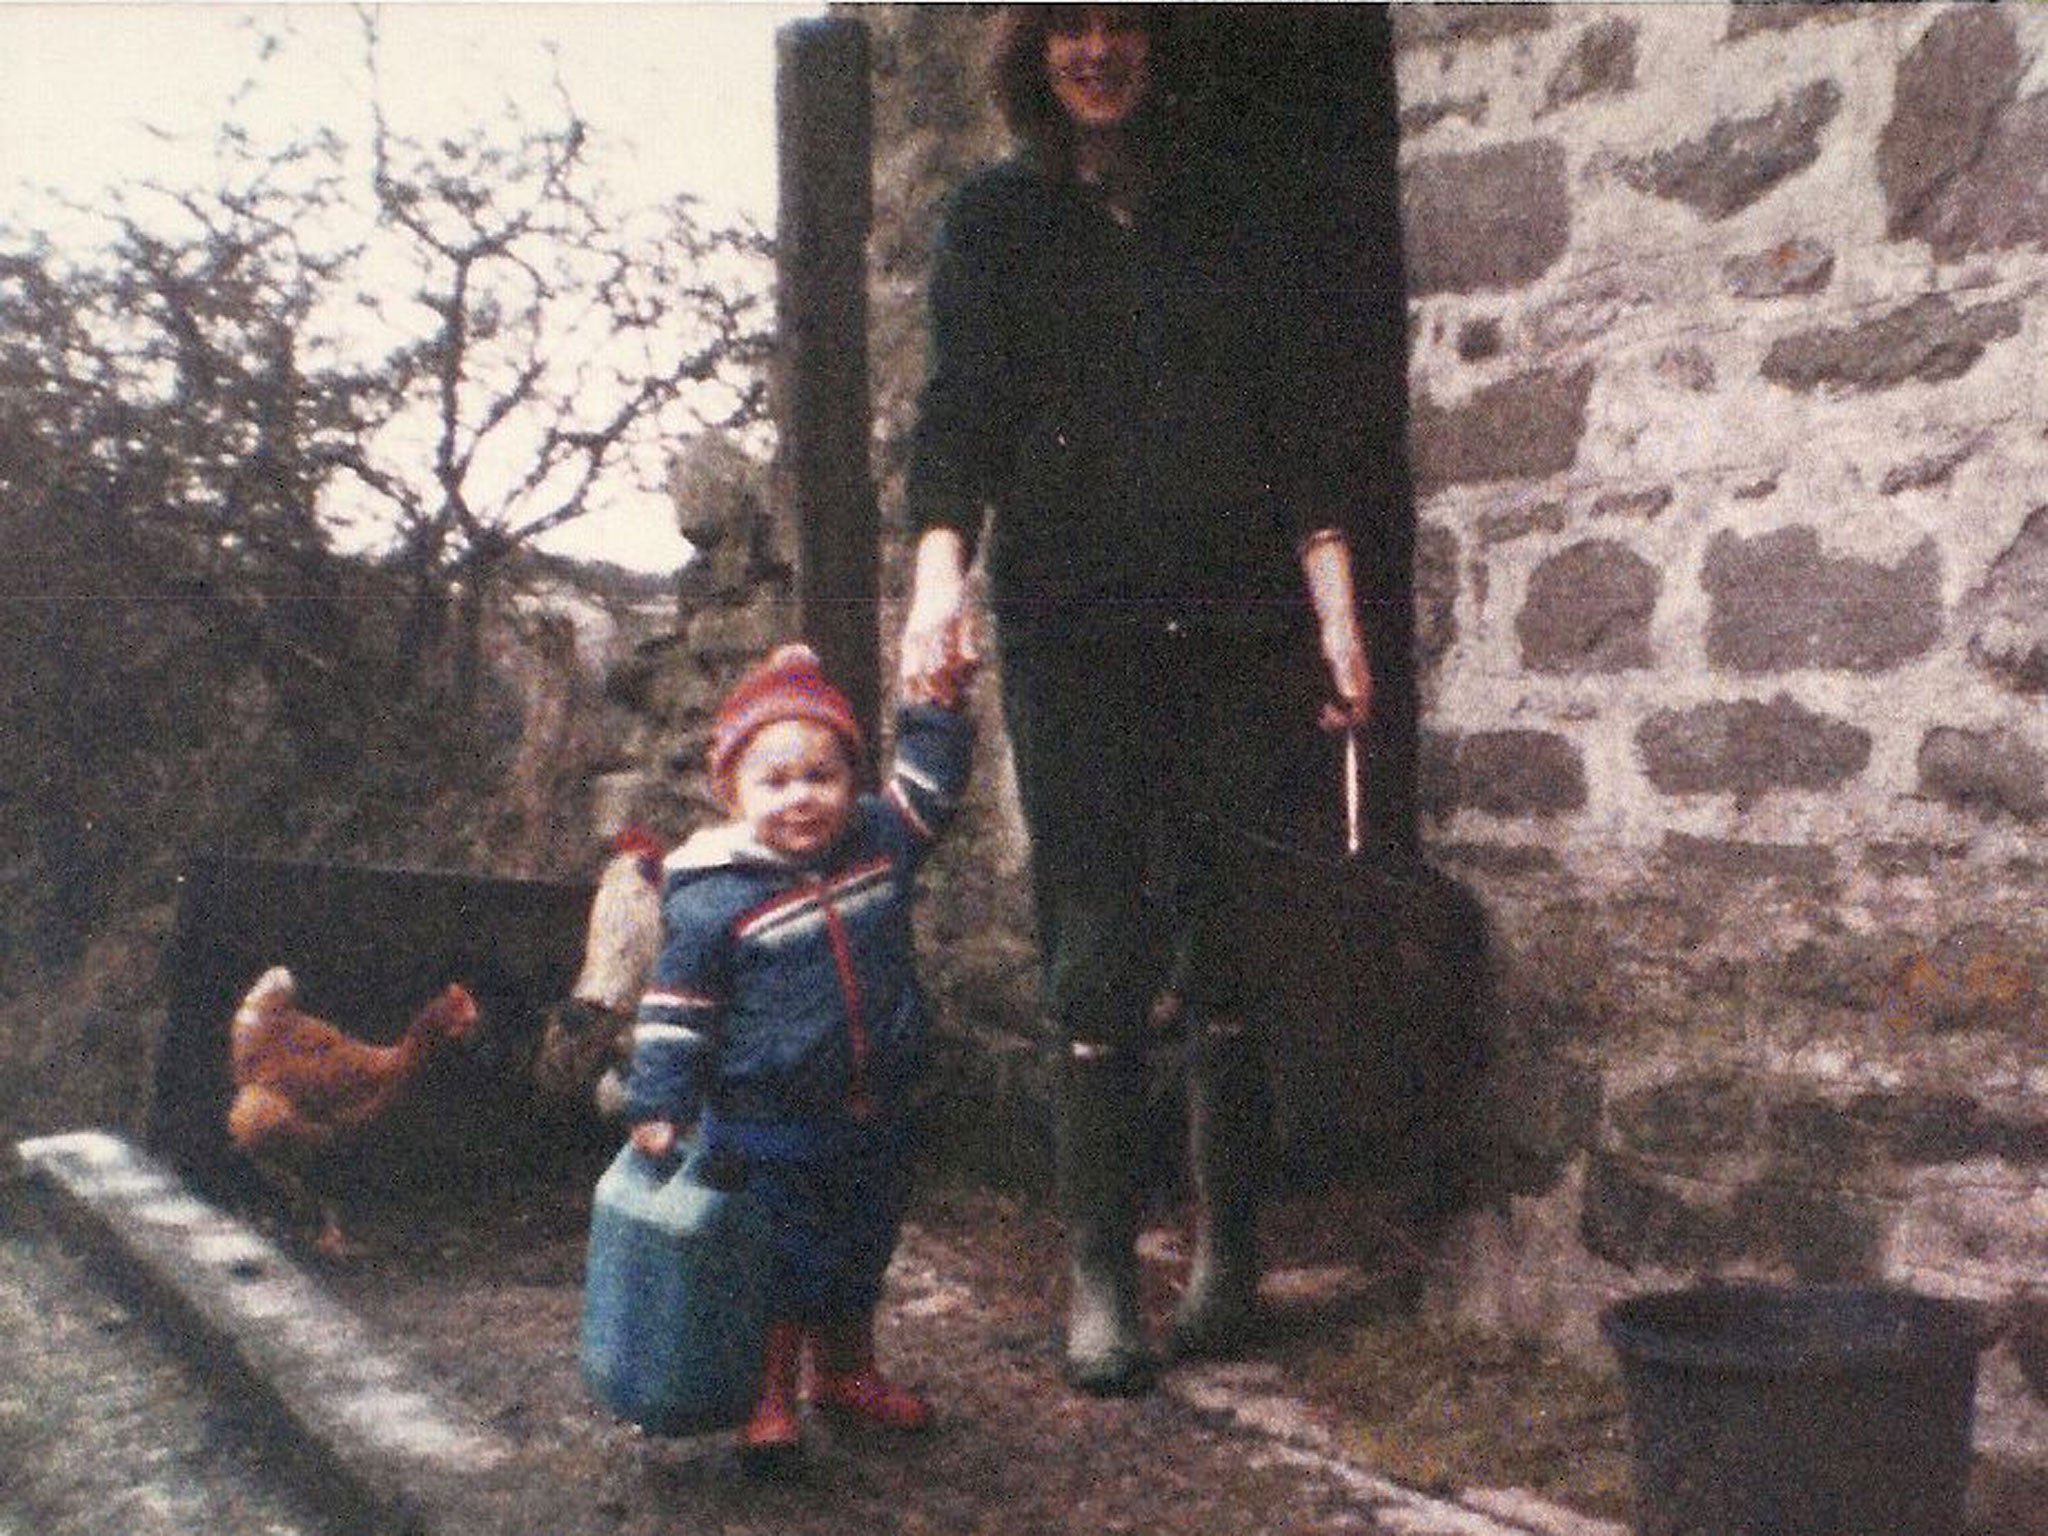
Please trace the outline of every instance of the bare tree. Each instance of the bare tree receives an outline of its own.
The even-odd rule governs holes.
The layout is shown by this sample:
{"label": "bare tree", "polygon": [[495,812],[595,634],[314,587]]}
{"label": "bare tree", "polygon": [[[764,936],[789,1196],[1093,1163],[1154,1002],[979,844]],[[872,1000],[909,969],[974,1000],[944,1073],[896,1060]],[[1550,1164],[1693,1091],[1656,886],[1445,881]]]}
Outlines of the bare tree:
{"label": "bare tree", "polygon": [[[444,597],[454,596],[457,698],[473,700],[481,618],[511,554],[615,495],[661,498],[668,459],[679,439],[696,429],[745,426],[762,418],[769,317],[764,294],[768,240],[747,223],[706,226],[693,197],[680,196],[662,208],[623,213],[611,209],[589,162],[589,131],[558,83],[553,121],[537,126],[513,119],[509,138],[480,130],[427,144],[394,130],[374,89],[373,186],[378,225],[409,288],[380,298],[377,318],[398,340],[383,364],[399,406],[387,431],[361,438],[344,463],[399,532],[401,559],[417,594],[402,655],[425,658],[440,649]],[[363,21],[374,85],[377,41],[373,17]]]}
{"label": "bare tree", "polygon": [[398,824],[491,794],[474,776],[502,769],[510,738],[485,726],[484,618],[535,540],[620,496],[645,496],[673,517],[663,485],[672,451],[697,429],[758,422],[767,342],[767,240],[749,225],[714,226],[687,197],[648,211],[619,208],[591,166],[589,131],[559,88],[540,126],[513,117],[432,143],[407,136],[375,105],[370,142],[354,149],[329,131],[268,145],[234,122],[221,128],[204,184],[140,186],[97,203],[104,243],[72,251],[0,224],[0,810],[0,884],[67,893],[61,928],[76,931],[119,879],[197,843],[372,856],[432,857],[435,846]]}

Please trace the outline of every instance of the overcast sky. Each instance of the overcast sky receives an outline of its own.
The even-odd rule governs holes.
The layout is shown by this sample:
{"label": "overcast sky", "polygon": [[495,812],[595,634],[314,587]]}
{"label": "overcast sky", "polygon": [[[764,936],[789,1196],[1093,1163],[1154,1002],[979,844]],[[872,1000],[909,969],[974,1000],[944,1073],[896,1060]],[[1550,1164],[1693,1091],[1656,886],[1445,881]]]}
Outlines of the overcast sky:
{"label": "overcast sky", "polygon": [[[552,66],[544,44],[558,46],[562,79],[577,110],[591,124],[605,179],[629,202],[658,202],[682,190],[771,226],[775,209],[774,35],[778,26],[823,7],[727,0],[722,3],[429,3],[378,6],[387,112],[396,131],[423,137],[494,119],[508,97],[542,121],[553,120]],[[347,4],[57,4],[0,0],[0,220],[48,232],[60,242],[87,238],[88,227],[58,212],[45,187],[88,201],[105,186],[146,178],[203,180],[211,139],[232,93],[253,74],[263,85],[235,114],[262,136],[327,126],[354,143],[367,140],[359,23]],[[686,549],[671,528],[649,528],[644,517],[627,526],[586,526],[549,546],[656,569],[672,567]],[[258,66],[257,41],[264,32],[283,35],[284,47]]]}
{"label": "overcast sky", "polygon": [[[606,167],[623,190],[658,198],[683,187],[767,220],[773,213],[773,36],[778,25],[821,7],[728,0],[724,3],[425,3],[379,5],[388,104],[395,127],[424,134],[490,116],[506,97],[548,106],[548,41],[559,46],[564,78],[579,112],[618,150]],[[266,87],[251,103],[257,126],[316,123],[349,132],[364,121],[357,17],[349,4],[282,5],[26,3],[0,2],[0,58],[7,61],[6,89],[0,98],[0,208],[21,211],[20,183],[56,183],[77,192],[177,164],[180,150],[151,136],[148,126],[205,139],[237,85],[256,72]],[[280,54],[257,69],[252,21],[286,39]]]}

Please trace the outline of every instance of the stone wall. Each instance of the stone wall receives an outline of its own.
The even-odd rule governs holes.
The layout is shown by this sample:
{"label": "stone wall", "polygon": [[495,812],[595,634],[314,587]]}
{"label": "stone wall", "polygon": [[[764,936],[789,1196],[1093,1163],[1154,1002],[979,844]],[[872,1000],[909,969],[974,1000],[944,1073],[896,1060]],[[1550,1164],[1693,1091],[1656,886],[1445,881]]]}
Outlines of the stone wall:
{"label": "stone wall", "polygon": [[1845,6],[1416,8],[1397,19],[1424,632],[1425,799],[1436,853],[1480,892],[1496,925],[1505,1000],[1499,1044],[1515,1141],[1545,1173],[1458,1233],[1456,1302],[1479,1316],[1589,1342],[1597,1303],[1624,1290],[1701,1273],[1890,1280],[2023,1306],[2020,1345],[1992,1357],[1987,1435],[2041,1453],[2040,1318],[2048,1251],[2048,1072],[2043,1065],[2048,849],[2048,516],[2038,359],[2048,321],[2048,15],[2006,8]]}
{"label": "stone wall", "polygon": [[[2048,1446],[2048,1058],[2043,1057],[2048,885],[2048,459],[2038,361],[2048,340],[2048,14],[2027,6],[1397,6],[1417,539],[1415,597],[1425,739],[1419,787],[1430,854],[1480,895],[1495,931],[1497,1195],[1451,1233],[1449,1306],[1592,1348],[1598,1305],[1614,1295],[1700,1274],[1895,1280],[2008,1304],[2014,1329],[1988,1360],[1979,1444],[2039,1462]],[[921,358],[921,269],[942,188],[1002,145],[973,87],[982,17],[955,7],[860,7],[878,45],[877,377],[886,507]],[[1022,1026],[1029,1010],[1015,822],[991,773],[980,856],[955,859],[968,899],[937,902],[955,1001]]]}
{"label": "stone wall", "polygon": [[642,822],[671,844],[721,815],[709,790],[704,765],[715,707],[739,674],[779,643],[800,638],[800,618],[795,598],[795,540],[787,518],[774,505],[770,471],[752,453],[724,435],[706,434],[685,447],[671,473],[670,490],[678,510],[678,527],[697,553],[679,575],[675,628],[638,646],[606,676],[605,695],[630,713],[633,723],[620,745],[614,768],[595,786],[593,815],[600,836],[629,821]]}

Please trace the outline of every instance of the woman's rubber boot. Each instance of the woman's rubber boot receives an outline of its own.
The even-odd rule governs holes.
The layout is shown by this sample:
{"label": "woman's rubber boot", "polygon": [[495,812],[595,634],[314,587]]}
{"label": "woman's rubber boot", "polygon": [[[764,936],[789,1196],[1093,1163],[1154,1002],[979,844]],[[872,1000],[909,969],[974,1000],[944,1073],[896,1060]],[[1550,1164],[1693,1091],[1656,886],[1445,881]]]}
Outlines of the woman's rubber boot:
{"label": "woman's rubber boot", "polygon": [[1134,1396],[1152,1389],[1157,1365],[1145,1342],[1139,1304],[1136,1246],[1144,1114],[1142,1062],[1134,1053],[1114,1053],[1098,1047],[1095,1054],[1070,1054],[1062,1065],[1056,1145],[1059,1199],[1070,1251],[1071,1275],[1063,1374],[1070,1387],[1097,1396]]}
{"label": "woman's rubber boot", "polygon": [[738,1450],[743,1468],[752,1475],[777,1475],[790,1469],[798,1458],[800,1435],[798,1391],[803,1335],[798,1323],[778,1319],[770,1325],[764,1349],[760,1390],[751,1416],[739,1433]]}
{"label": "woman's rubber boot", "polygon": [[1172,1325],[1169,1348],[1174,1359],[1225,1358],[1243,1351],[1255,1333],[1259,1274],[1257,1212],[1268,1110],[1263,1068],[1253,1040],[1241,1025],[1205,1026],[1198,1036],[1189,1078],[1190,1171],[1197,1203],[1191,1273]]}
{"label": "woman's rubber boot", "polygon": [[926,1399],[883,1375],[876,1365],[872,1314],[836,1320],[808,1335],[806,1352],[807,1394],[812,1405],[827,1411],[849,1415],[894,1430],[913,1432],[929,1428],[933,1413]]}

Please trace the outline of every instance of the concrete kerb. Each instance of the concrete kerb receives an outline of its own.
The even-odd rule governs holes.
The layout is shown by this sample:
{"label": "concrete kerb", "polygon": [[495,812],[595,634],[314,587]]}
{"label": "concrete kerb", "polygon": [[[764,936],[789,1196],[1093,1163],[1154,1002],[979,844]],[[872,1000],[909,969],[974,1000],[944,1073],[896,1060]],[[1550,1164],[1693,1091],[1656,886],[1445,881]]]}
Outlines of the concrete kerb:
{"label": "concrete kerb", "polygon": [[[378,1536],[498,1536],[509,1489],[496,1486],[511,1459],[509,1446],[463,1420],[421,1386],[425,1373],[386,1347],[272,1242],[186,1190],[180,1178],[116,1134],[91,1130],[18,1142],[16,1153],[33,1186],[78,1233],[151,1293],[211,1358],[295,1439],[345,1519]],[[1288,1391],[1277,1369],[1252,1362],[1178,1371],[1166,1383],[1174,1397],[1264,1443],[1267,1454],[1352,1488],[1386,1529],[1408,1536],[1627,1536],[1626,1527],[1581,1516],[1521,1490],[1471,1490],[1453,1499],[1435,1498],[1360,1467]]]}
{"label": "concrete kerb", "polygon": [[497,1527],[480,1522],[494,1499],[475,1496],[509,1457],[505,1445],[461,1420],[420,1386],[424,1373],[393,1354],[272,1242],[189,1192],[177,1176],[116,1134],[88,1131],[19,1141],[15,1150],[33,1188],[66,1224],[162,1305],[204,1357],[284,1429],[322,1484],[321,1492],[348,1523],[389,1536],[481,1536]]}

